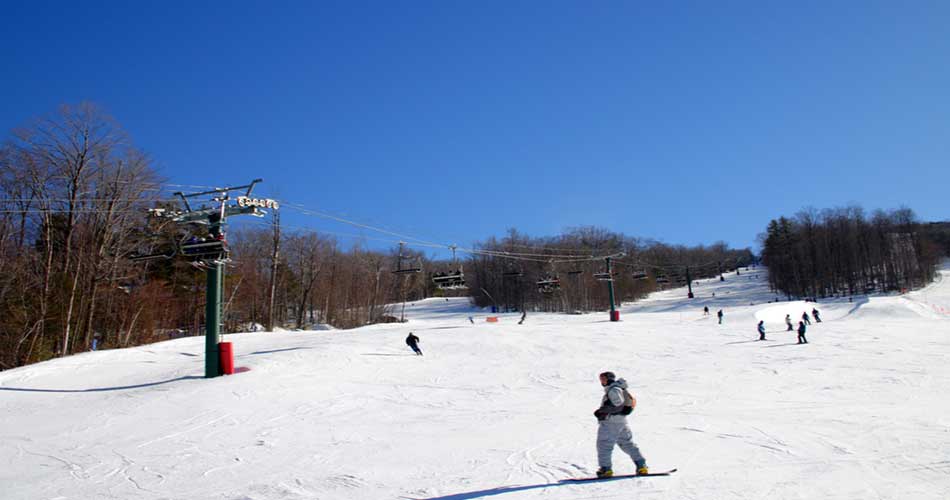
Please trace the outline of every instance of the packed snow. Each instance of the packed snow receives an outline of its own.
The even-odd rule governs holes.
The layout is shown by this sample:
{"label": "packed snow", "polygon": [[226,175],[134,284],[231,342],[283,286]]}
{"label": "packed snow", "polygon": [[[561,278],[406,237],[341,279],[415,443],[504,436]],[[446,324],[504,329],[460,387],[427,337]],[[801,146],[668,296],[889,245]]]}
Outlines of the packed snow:
{"label": "packed snow", "polygon": [[[692,301],[682,288],[656,293],[646,300],[621,306],[621,322],[609,322],[607,312],[581,315],[529,313],[522,326],[519,313],[500,314],[498,323],[486,322],[489,312],[473,309],[465,299],[430,299],[406,305],[408,323],[371,326],[354,330],[235,334],[225,338],[234,343],[236,365],[249,370],[233,375],[204,380],[204,338],[193,337],[122,350],[90,352],[0,373],[0,499],[348,499],[662,499],[944,499],[950,497],[950,301],[950,268],[943,268],[935,285],[903,295],[843,298],[809,302],[772,302],[764,268],[695,283]],[[603,395],[596,374],[608,369],[627,379],[639,403],[629,423],[652,471],[679,468],[672,476],[571,484],[560,479],[590,476],[596,468],[594,411]],[[796,333],[784,331],[786,313],[796,321],[816,306],[824,322],[810,325],[807,345],[796,345]],[[631,461],[616,449],[613,468],[618,474],[634,472]],[[420,337],[424,356],[414,356],[403,340],[410,331]],[[757,341],[757,320],[766,321],[767,341]]]}

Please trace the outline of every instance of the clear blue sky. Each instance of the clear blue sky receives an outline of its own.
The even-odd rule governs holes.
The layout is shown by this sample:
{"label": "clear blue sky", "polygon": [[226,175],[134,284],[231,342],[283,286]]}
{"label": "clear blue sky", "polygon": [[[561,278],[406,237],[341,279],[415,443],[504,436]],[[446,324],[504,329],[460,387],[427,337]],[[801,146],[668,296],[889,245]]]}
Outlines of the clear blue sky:
{"label": "clear blue sky", "polygon": [[[725,241],[738,247],[752,245],[771,217],[793,214],[804,206],[827,207],[856,202],[869,209],[907,205],[925,220],[947,219],[950,163],[950,1],[658,2],[449,2],[89,2],[5,2],[0,22],[0,129],[6,131],[65,102],[94,101],[113,113],[172,183],[218,185],[264,177],[260,192],[363,222],[442,242],[465,245],[515,227],[533,236],[554,234],[569,226],[597,225],[628,234],[687,244]],[[353,229],[286,211],[291,223],[347,233]]]}

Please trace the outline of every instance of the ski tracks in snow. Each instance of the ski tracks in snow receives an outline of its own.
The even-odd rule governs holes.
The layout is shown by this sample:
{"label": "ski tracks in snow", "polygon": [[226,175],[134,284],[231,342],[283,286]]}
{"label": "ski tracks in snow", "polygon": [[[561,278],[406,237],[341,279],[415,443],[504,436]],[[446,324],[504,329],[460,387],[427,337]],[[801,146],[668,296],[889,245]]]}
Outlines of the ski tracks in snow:
{"label": "ski tracks in snow", "polygon": [[544,441],[537,446],[514,452],[508,455],[505,461],[509,468],[505,481],[510,482],[523,479],[527,476],[537,478],[547,483],[555,483],[584,469],[580,466],[571,462],[557,461],[550,462],[537,460],[536,456],[539,452],[544,455],[544,451],[552,449],[551,441]]}

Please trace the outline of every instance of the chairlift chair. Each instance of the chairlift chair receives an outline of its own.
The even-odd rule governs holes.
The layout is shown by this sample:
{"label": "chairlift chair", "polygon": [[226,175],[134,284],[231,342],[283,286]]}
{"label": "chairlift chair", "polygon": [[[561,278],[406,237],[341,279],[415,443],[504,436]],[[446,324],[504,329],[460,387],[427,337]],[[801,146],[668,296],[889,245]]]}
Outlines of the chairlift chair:
{"label": "chairlift chair", "polygon": [[594,273],[593,276],[595,280],[600,281],[613,281],[613,277],[611,273],[601,272],[603,273]]}
{"label": "chairlift chair", "polygon": [[[126,255],[128,259],[134,262],[141,262],[161,259],[166,260],[174,258],[179,252],[179,246],[177,240],[173,239],[170,240],[157,234],[153,234],[147,236],[142,246]],[[157,247],[163,249],[157,252],[152,251]]]}
{"label": "chairlift chair", "polygon": [[173,258],[177,252],[176,248],[172,247],[171,249],[159,252],[148,254],[141,254],[135,253],[128,256],[129,260],[136,262],[141,262],[160,259],[165,260]]}
{"label": "chairlift chair", "polygon": [[560,279],[556,276],[549,276],[541,279],[536,283],[538,287],[539,292],[546,294],[552,293],[556,291],[560,290]]}
{"label": "chairlift chair", "polygon": [[462,289],[467,288],[464,278],[463,268],[458,262],[456,255],[457,246],[452,244],[449,248],[451,249],[453,256],[452,260],[455,271],[436,273],[433,277],[433,282],[441,289]]}
{"label": "chairlift chair", "polygon": [[403,260],[408,259],[403,253],[404,242],[399,242],[400,249],[397,258],[397,268],[394,270],[392,270],[392,274],[399,275],[404,275],[418,273],[422,271],[420,263],[418,259],[416,261],[416,266],[412,267],[402,268]]}
{"label": "chairlift chair", "polygon": [[460,266],[456,271],[447,273],[436,273],[432,279],[439,289],[450,289],[448,290],[467,288],[465,283],[463,270]]}

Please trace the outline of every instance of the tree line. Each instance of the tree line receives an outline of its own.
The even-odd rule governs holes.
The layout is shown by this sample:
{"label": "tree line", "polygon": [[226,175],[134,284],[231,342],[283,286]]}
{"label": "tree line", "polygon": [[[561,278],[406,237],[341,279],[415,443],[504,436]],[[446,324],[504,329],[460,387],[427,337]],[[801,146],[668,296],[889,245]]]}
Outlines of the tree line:
{"label": "tree line", "polygon": [[813,209],[803,210],[791,218],[782,217],[770,221],[765,232],[761,237],[763,263],[769,267],[770,287],[790,298],[819,298],[914,289],[932,281],[942,252],[929,235],[931,231],[929,225],[920,223],[911,209],[877,210],[868,217],[862,207],[851,206],[818,211]]}
{"label": "tree line", "polygon": [[[474,246],[479,253],[469,259],[466,277],[473,302],[479,306],[494,306],[500,310],[563,312],[605,311],[610,305],[607,278],[613,283],[615,304],[637,300],[658,289],[674,286],[686,286],[688,280],[712,278],[753,262],[754,256],[750,249],[733,249],[721,242],[706,246],[669,245],[654,240],[632,237],[597,227],[583,227],[566,230],[564,234],[551,237],[533,238],[512,229],[501,239],[491,238]],[[608,276],[606,256],[611,256],[611,268]],[[557,288],[546,284],[553,280],[557,280]]]}

